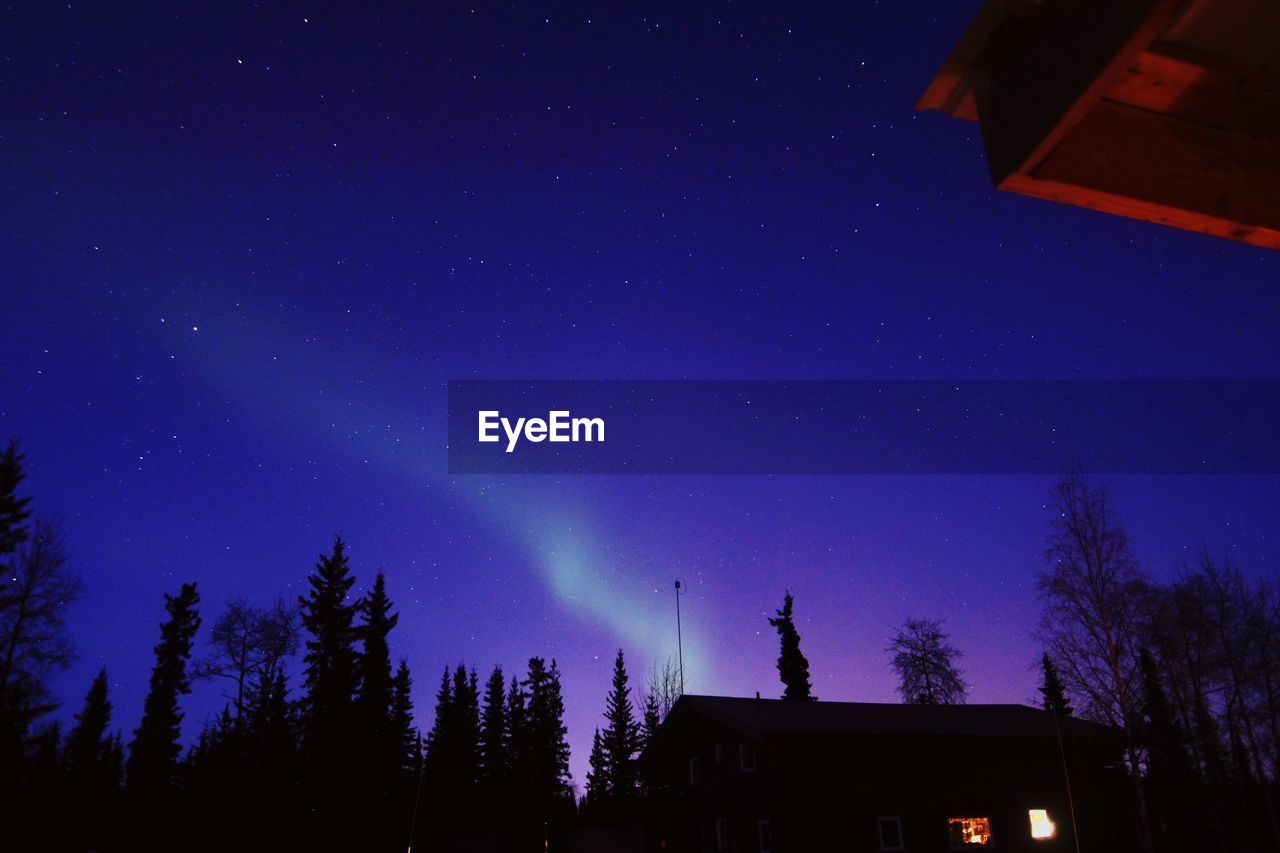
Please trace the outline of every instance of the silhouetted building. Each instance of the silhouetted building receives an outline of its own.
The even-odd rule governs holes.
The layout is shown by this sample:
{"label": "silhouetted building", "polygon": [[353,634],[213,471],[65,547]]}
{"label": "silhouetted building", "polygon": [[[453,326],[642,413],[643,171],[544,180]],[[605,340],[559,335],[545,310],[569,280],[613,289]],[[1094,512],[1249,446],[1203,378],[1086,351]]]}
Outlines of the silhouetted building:
{"label": "silhouetted building", "polygon": [[1003,851],[1075,851],[1063,755],[1069,775],[1083,850],[1133,849],[1130,785],[1120,768],[1123,739],[1118,730],[1071,718],[1056,720],[1048,712],[1020,705],[929,706],[863,703],[809,702],[685,695],[676,704],[641,760],[647,780],[658,789],[651,817],[651,849],[775,853],[798,851],[936,851],[991,846]]}

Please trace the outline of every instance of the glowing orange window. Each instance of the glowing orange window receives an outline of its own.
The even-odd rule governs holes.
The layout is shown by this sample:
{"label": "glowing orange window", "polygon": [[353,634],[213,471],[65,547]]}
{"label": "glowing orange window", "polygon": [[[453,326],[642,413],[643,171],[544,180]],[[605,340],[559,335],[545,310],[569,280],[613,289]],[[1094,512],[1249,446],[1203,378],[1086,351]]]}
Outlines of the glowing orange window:
{"label": "glowing orange window", "polygon": [[952,847],[966,847],[971,845],[986,846],[992,843],[989,817],[954,817],[948,819],[949,833]]}

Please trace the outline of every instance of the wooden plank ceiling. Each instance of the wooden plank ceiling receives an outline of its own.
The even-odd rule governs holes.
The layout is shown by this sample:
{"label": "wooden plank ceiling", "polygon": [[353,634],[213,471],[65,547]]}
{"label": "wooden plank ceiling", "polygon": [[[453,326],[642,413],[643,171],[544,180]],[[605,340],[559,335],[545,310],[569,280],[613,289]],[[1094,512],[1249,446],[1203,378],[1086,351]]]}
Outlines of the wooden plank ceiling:
{"label": "wooden plank ceiling", "polygon": [[917,104],[917,109],[939,109],[957,118],[979,121],[993,180],[1000,189],[1280,249],[1280,1],[1271,0],[988,0]]}

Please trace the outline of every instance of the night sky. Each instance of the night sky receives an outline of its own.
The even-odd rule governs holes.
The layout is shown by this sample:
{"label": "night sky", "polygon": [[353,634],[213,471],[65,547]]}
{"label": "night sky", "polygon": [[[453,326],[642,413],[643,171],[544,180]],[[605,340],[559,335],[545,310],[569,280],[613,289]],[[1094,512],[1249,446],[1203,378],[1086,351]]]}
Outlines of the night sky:
{"label": "night sky", "polygon": [[[22,440],[36,510],[59,518],[85,589],[70,618],[78,661],[54,683],[68,719],[100,666],[110,671],[117,728],[137,726],[165,594],[197,579],[207,628],[229,596],[298,595],[317,556],[341,532],[363,589],[382,570],[400,614],[392,653],[409,659],[423,726],[445,663],[520,669],[531,654],[557,658],[564,673],[575,782],[582,785],[591,731],[600,721],[615,649],[625,648],[634,679],[676,650],[672,580],[682,577],[685,657],[690,692],[778,696],[777,639],[765,620],[790,588],[817,695],[824,699],[897,701],[884,644],[904,616],[945,618],[975,702],[1032,701],[1037,694],[1034,575],[1042,567],[1050,477],[449,477],[444,452],[447,379],[1280,378],[1280,255],[1262,249],[993,191],[976,126],[912,107],[981,4],[965,2],[632,5],[353,4],[345,11],[295,4],[13,4],[0,9],[0,436]],[[1205,547],[1258,578],[1280,574],[1280,477],[1108,477],[1144,569],[1170,580]],[[188,739],[221,707],[218,685],[200,684],[186,702]]]}

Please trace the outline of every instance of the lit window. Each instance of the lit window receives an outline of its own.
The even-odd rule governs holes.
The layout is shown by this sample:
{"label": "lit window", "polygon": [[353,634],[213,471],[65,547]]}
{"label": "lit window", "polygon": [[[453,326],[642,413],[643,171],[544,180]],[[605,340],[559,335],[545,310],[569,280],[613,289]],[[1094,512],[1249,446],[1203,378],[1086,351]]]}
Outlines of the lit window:
{"label": "lit window", "polygon": [[953,847],[962,847],[972,845],[986,846],[992,844],[989,818],[983,817],[970,817],[966,818],[948,818],[950,840]]}
{"label": "lit window", "polygon": [[898,851],[904,849],[900,817],[879,817],[878,824],[880,850],[887,851]]}
{"label": "lit window", "polygon": [[771,823],[768,819],[763,819],[758,821],[757,825],[759,848],[760,853],[772,853],[773,849],[773,840]]}
{"label": "lit window", "polygon": [[689,781],[690,785],[696,785],[700,784],[700,763],[699,759],[695,757],[690,759],[689,764]]}
{"label": "lit window", "polygon": [[756,757],[755,752],[750,744],[742,743],[739,750],[740,768],[741,772],[754,772],[756,769]]}
{"label": "lit window", "polygon": [[1056,831],[1056,825],[1050,819],[1046,809],[1029,809],[1029,815],[1031,838],[1039,840],[1045,840],[1054,838]]}

